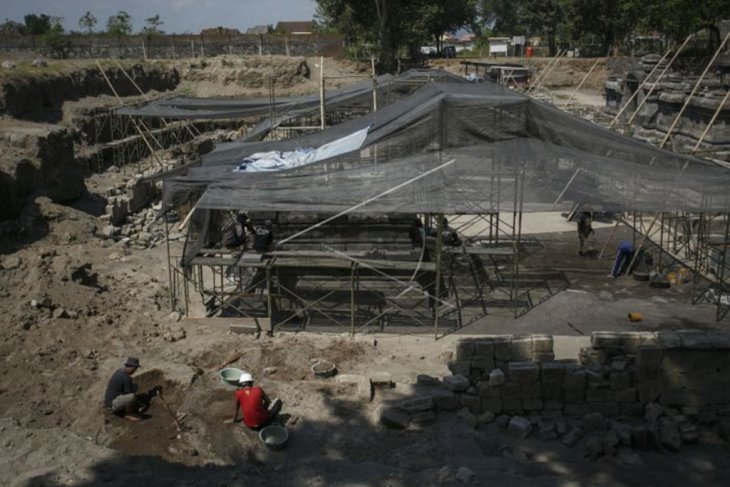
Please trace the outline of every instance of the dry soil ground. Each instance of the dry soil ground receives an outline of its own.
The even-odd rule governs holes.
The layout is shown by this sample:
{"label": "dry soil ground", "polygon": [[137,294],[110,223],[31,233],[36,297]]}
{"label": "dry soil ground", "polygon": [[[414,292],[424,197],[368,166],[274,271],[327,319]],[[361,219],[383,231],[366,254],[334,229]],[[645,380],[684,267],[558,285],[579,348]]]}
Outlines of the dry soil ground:
{"label": "dry soil ground", "polygon": [[[577,256],[576,230],[553,215],[525,222],[543,242],[545,248],[525,262],[527,266],[563,269],[572,285],[519,319],[497,312],[481,323],[435,341],[429,332],[406,335],[348,335],[337,329],[329,333],[277,333],[272,337],[235,336],[169,312],[165,246],[140,249],[94,236],[94,230],[102,225],[96,216],[39,198],[35,218],[43,230],[34,238],[2,242],[0,261],[0,360],[0,485],[46,485],[345,486],[384,486],[463,485],[454,476],[461,466],[474,471],[474,485],[608,486],[727,485],[730,465],[727,449],[710,436],[676,454],[653,451],[586,461],[581,448],[533,439],[517,440],[503,434],[493,422],[473,429],[453,413],[440,413],[433,425],[397,431],[384,428],[373,420],[379,404],[418,394],[417,374],[447,375],[446,363],[455,339],[464,334],[550,333],[572,337],[559,340],[563,355],[570,355],[592,329],[719,328],[708,305],[689,306],[692,289],[684,286],[656,292],[630,279],[607,280],[612,255],[595,261]],[[255,436],[237,425],[222,424],[233,413],[232,389],[218,381],[220,365],[240,353],[232,366],[251,371],[268,393],[282,398],[291,438],[286,450],[267,451]],[[135,379],[143,386],[161,384],[174,413],[185,414],[183,431],[178,431],[160,400],[153,400],[148,419],[134,424],[106,415],[100,405],[107,379],[129,354],[140,357],[143,366]],[[322,358],[336,362],[341,373],[389,372],[396,386],[376,392],[372,402],[364,399],[355,388],[332,379],[315,379],[310,372],[311,361]],[[636,326],[626,320],[627,311],[643,311],[646,320]],[[107,175],[100,175],[90,188],[102,192]],[[608,236],[608,229],[600,229],[595,237],[598,248]]]}

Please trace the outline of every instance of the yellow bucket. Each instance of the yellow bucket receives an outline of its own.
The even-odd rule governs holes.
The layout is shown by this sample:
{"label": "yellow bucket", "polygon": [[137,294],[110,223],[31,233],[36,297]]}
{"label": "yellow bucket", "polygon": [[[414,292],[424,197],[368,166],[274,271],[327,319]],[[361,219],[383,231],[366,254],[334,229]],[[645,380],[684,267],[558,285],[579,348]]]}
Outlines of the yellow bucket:
{"label": "yellow bucket", "polygon": [[643,317],[641,313],[637,312],[631,312],[629,313],[628,314],[628,318],[630,322],[639,322],[643,320]]}

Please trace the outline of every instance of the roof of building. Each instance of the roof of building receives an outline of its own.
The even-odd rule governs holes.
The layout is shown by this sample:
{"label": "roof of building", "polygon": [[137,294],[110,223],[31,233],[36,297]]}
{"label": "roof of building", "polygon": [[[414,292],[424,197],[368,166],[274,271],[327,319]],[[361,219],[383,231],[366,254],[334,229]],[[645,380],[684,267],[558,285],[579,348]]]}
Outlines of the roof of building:
{"label": "roof of building", "polygon": [[314,26],[314,22],[310,20],[311,21],[281,21],[277,23],[275,30],[277,32],[294,34],[299,33],[312,33]]}

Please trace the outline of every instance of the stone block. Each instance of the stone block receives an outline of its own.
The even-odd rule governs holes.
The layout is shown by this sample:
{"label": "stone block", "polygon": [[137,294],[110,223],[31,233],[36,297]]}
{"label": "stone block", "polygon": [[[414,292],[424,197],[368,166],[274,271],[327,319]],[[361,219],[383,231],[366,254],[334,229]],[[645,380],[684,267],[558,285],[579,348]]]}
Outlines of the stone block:
{"label": "stone block", "polygon": [[489,386],[503,386],[506,380],[504,373],[501,369],[497,368],[492,370],[489,374]]}
{"label": "stone block", "polygon": [[[512,360],[512,355],[511,340],[503,338],[499,338],[494,341],[494,348],[495,360],[499,361],[508,362]],[[499,365],[496,366],[499,367]]]}
{"label": "stone block", "polygon": [[556,431],[558,435],[562,436],[568,433],[570,429],[569,425],[567,421],[564,417],[560,416],[555,419],[555,425]]}
{"label": "stone block", "polygon": [[531,384],[524,384],[520,385],[520,397],[524,399],[533,399],[541,397],[541,386],[540,382],[536,382]]}
{"label": "stone block", "polygon": [[502,387],[502,399],[520,399],[520,388],[519,384],[511,382],[507,382]]}
{"label": "stone block", "polygon": [[631,373],[629,370],[617,371],[613,370],[610,374],[610,386],[614,391],[626,389],[631,387]]}
{"label": "stone block", "polygon": [[466,467],[459,467],[455,475],[456,480],[467,485],[471,484],[474,480],[475,475],[472,470]]}
{"label": "stone block", "polygon": [[496,415],[495,413],[489,410],[484,411],[480,416],[479,414],[478,421],[479,425],[485,425],[494,422]]}
{"label": "stone block", "polygon": [[502,395],[502,387],[495,387],[488,384],[490,383],[482,381],[484,382],[480,382],[478,389],[478,394],[483,397],[488,398],[500,398]]}
{"label": "stone block", "polygon": [[481,404],[482,398],[477,395],[464,394],[461,398],[461,405],[468,408],[471,413],[475,414],[479,414],[481,411]]}
{"label": "stone block", "polygon": [[459,407],[460,401],[459,397],[450,390],[440,389],[441,390],[434,391],[430,394],[433,401],[434,405],[437,410],[450,411],[457,409]]}
{"label": "stone block", "polygon": [[572,371],[566,371],[564,378],[564,389],[567,391],[581,391],[585,389],[586,385],[586,375],[585,370],[581,369],[577,369]]}
{"label": "stone block", "polygon": [[390,387],[392,384],[392,377],[390,373],[386,372],[374,372],[370,374],[369,379],[373,386],[378,387]]}
{"label": "stone block", "polygon": [[574,404],[577,403],[581,403],[585,402],[586,395],[585,390],[580,390],[576,391],[565,391],[565,399],[566,403]]}
{"label": "stone block", "polygon": [[529,336],[521,336],[519,337],[513,337],[511,341],[511,360],[516,361],[529,361],[532,357],[532,338]]}
{"label": "stone block", "polygon": [[710,342],[713,349],[724,350],[730,350],[730,333],[716,332],[712,332],[707,334],[708,339]]}
{"label": "stone block", "polygon": [[550,352],[548,353],[533,353],[532,360],[533,362],[537,363],[541,363],[541,364],[554,362],[555,358],[555,357],[554,353]]}
{"label": "stone block", "polygon": [[572,447],[585,435],[582,429],[578,427],[572,427],[565,435],[562,440],[563,444],[567,446]]}
{"label": "stone block", "polygon": [[579,357],[580,363],[586,367],[599,367],[605,365],[608,361],[608,354],[606,349],[583,348],[579,352]]}
{"label": "stone block", "polygon": [[615,401],[619,403],[626,403],[635,402],[637,399],[637,390],[634,388],[629,388],[621,390],[615,392]]}
{"label": "stone block", "polygon": [[468,376],[470,372],[471,368],[471,361],[449,361],[447,365],[450,372],[454,375]]}
{"label": "stone block", "polygon": [[468,408],[464,407],[458,411],[457,416],[465,422],[469,427],[473,429],[477,427],[478,423],[478,419],[476,415],[470,412]]}
{"label": "stone block", "polygon": [[453,375],[444,377],[443,382],[446,387],[456,392],[460,392],[465,391],[469,388],[470,382],[468,378],[462,375]]}
{"label": "stone block", "polygon": [[431,376],[427,374],[417,374],[416,381],[418,385],[430,386],[437,385],[440,383],[439,379],[435,377]]}
{"label": "stone block", "polygon": [[544,383],[544,381],[541,385],[541,389],[542,397],[546,399],[554,399],[552,400],[562,399],[564,391],[562,382],[558,383]]}
{"label": "stone block", "polygon": [[553,345],[554,343],[552,335],[532,335],[532,350],[533,354],[549,353],[553,353]]}
{"label": "stone block", "polygon": [[659,381],[644,381],[637,384],[637,389],[639,394],[639,398],[640,402],[645,403],[651,402],[657,400],[660,394],[660,386]]}
{"label": "stone block", "polygon": [[726,354],[712,350],[671,350],[664,353],[661,362],[661,374],[691,375],[710,374],[716,372],[720,366],[720,363]]}
{"label": "stone block", "polygon": [[607,332],[593,332],[591,335],[591,346],[595,349],[620,349],[622,345],[622,338],[620,333],[614,332]]}
{"label": "stone block", "polygon": [[471,362],[471,367],[474,368],[479,369],[483,372],[487,372],[493,370],[495,365],[493,357],[484,355],[473,355]]}
{"label": "stone block", "polygon": [[474,354],[475,346],[475,341],[472,339],[459,339],[456,344],[456,361],[462,361],[469,362]]}
{"label": "stone block", "polygon": [[597,402],[595,403],[585,403],[587,412],[598,412],[606,416],[617,416],[619,413],[619,408],[616,402]]}
{"label": "stone block", "polygon": [[556,430],[556,426],[554,421],[544,421],[539,425],[538,430],[538,434],[539,438],[543,441],[551,441],[556,440],[559,438],[558,434]]}
{"label": "stone block", "polygon": [[542,410],[544,406],[542,400],[538,398],[539,399],[522,399],[522,406],[523,410],[527,412],[540,411]]}
{"label": "stone block", "polygon": [[662,445],[672,451],[679,451],[682,444],[682,440],[677,422],[672,418],[665,416],[658,419],[658,439]]}
{"label": "stone block", "polygon": [[564,403],[561,401],[552,400],[548,400],[544,402],[544,409],[547,411],[562,411],[564,407]]}
{"label": "stone block", "polygon": [[410,424],[410,416],[406,413],[395,408],[381,405],[376,409],[375,414],[377,422],[389,428],[396,429],[404,429]]}
{"label": "stone block", "polygon": [[640,449],[647,449],[649,446],[649,431],[645,425],[635,425],[631,427],[631,438],[633,446],[634,446]]}
{"label": "stone block", "polygon": [[435,408],[434,402],[432,396],[428,395],[429,396],[421,396],[407,399],[403,401],[398,406],[403,410],[407,412],[412,413],[423,411],[431,410]]}
{"label": "stone block", "polygon": [[588,433],[594,433],[600,431],[607,431],[611,429],[611,422],[600,413],[595,412],[593,413],[589,413],[584,416],[582,422],[582,426],[584,430]]}
{"label": "stone block", "polygon": [[564,410],[564,414],[568,416],[583,416],[589,412],[587,405],[584,403],[579,404],[566,404]]}
{"label": "stone block", "polygon": [[702,349],[707,350],[712,349],[712,342],[706,333],[693,331],[691,332],[680,331],[678,333],[682,344],[682,348],[687,349]]}
{"label": "stone block", "polygon": [[489,411],[498,414],[502,412],[503,407],[501,399],[497,398],[482,398],[482,411]]}
{"label": "stone block", "polygon": [[621,347],[625,353],[630,354],[637,354],[639,347],[641,344],[641,334],[638,332],[621,332]]}
{"label": "stone block", "polygon": [[514,416],[509,422],[507,430],[512,435],[519,438],[525,438],[530,435],[533,429],[532,423],[528,418],[521,416]]}
{"label": "stone block", "polygon": [[636,366],[637,380],[640,382],[657,380],[659,376],[663,355],[663,351],[661,348],[653,346],[640,346],[637,357]]}
{"label": "stone block", "polygon": [[474,355],[480,356],[484,356],[494,360],[494,341],[492,340],[480,339],[475,342],[475,346]]}
{"label": "stone block", "polygon": [[363,375],[357,374],[341,374],[337,376],[338,382],[342,384],[355,384],[357,387],[357,395],[361,400],[370,401],[373,396],[372,384],[369,378]]}
{"label": "stone block", "polygon": [[684,422],[679,425],[681,439],[683,444],[697,443],[699,436],[699,431],[696,425],[689,422]]}
{"label": "stone block", "polygon": [[562,385],[565,375],[565,365],[559,362],[553,362],[547,363],[541,365],[540,375],[540,379],[543,384],[548,383],[556,383]]}
{"label": "stone block", "polygon": [[671,331],[661,331],[657,333],[657,343],[659,347],[665,350],[673,349],[677,349],[682,347],[682,341],[678,333]]}
{"label": "stone block", "polygon": [[540,372],[540,366],[531,362],[526,362],[511,362],[509,365],[509,375],[511,379],[521,384],[530,384],[538,381]]}
{"label": "stone block", "polygon": [[520,399],[503,399],[502,403],[502,407],[504,412],[513,413],[517,413],[522,412],[522,403]]}
{"label": "stone block", "polygon": [[614,392],[609,388],[604,388],[600,389],[586,389],[586,402],[592,403],[603,402],[608,402],[614,400]]}
{"label": "stone block", "polygon": [[413,414],[410,419],[412,423],[421,426],[432,424],[436,422],[437,418],[436,414],[432,411],[424,411]]}
{"label": "stone block", "polygon": [[603,440],[601,437],[595,436],[590,436],[587,440],[585,447],[583,456],[591,460],[596,460],[604,453]]}

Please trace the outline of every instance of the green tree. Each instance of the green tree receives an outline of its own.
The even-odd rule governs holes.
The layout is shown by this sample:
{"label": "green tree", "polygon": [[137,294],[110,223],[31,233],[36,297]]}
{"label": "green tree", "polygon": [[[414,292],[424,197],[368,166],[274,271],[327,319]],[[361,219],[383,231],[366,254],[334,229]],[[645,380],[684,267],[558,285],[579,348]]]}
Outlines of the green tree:
{"label": "green tree", "polygon": [[483,20],[484,24],[491,27],[491,31],[496,35],[504,35],[509,36],[525,34],[525,28],[523,24],[523,20],[520,15],[522,12],[521,7],[524,0],[485,0],[478,3],[477,10]]}
{"label": "green tree", "polygon": [[131,16],[125,11],[119,11],[118,13],[108,18],[107,25],[107,32],[112,35],[121,36],[131,35],[132,29]]}
{"label": "green tree", "polygon": [[378,61],[378,69],[382,72],[392,72],[396,70],[398,53],[401,47],[410,47],[412,51],[424,40],[439,36],[445,32],[471,22],[476,13],[475,9],[476,1],[460,0],[316,0],[318,5],[317,15],[324,28],[332,28],[340,32],[351,42],[358,42],[371,45]]}
{"label": "green tree", "polygon": [[692,33],[715,24],[720,20],[730,18],[730,2],[726,0],[622,0],[621,7],[624,12],[635,17],[637,21],[638,27],[646,31],[658,31],[667,35],[676,41],[681,40]]}
{"label": "green tree", "polygon": [[165,23],[160,20],[160,15],[158,14],[145,20],[145,26],[143,29],[143,33],[148,34],[163,34],[164,32],[158,28]]}
{"label": "green tree", "polygon": [[64,32],[64,30],[61,24],[61,18],[57,17],[53,18],[51,28],[43,36],[46,54],[51,57],[58,58],[63,58],[67,57],[70,46],[70,42]]}
{"label": "green tree", "polygon": [[95,25],[97,24],[97,20],[95,16],[88,11],[84,15],[79,18],[78,24],[82,29],[86,30],[87,34],[91,34]]}
{"label": "green tree", "polygon": [[35,15],[37,14],[29,14],[24,16],[24,21],[26,29],[26,33],[34,35],[42,35],[48,33],[53,26],[52,17],[45,14]]}
{"label": "green tree", "polygon": [[14,21],[10,20],[6,18],[4,22],[0,26],[0,34],[11,34],[20,35],[26,33],[26,28],[24,24]]}

